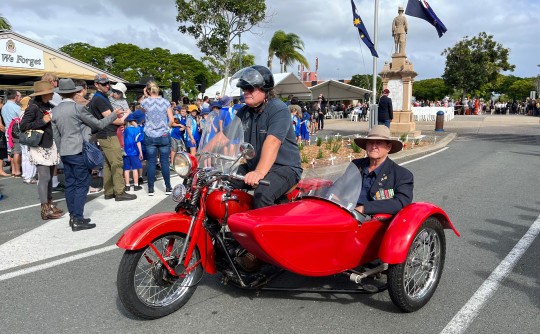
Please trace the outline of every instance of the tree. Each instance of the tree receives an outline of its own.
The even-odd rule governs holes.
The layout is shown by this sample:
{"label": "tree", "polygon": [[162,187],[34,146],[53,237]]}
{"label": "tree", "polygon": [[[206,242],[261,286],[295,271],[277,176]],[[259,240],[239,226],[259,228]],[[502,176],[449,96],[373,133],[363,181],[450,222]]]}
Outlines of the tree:
{"label": "tree", "polygon": [[[210,58],[212,58],[224,67],[223,78],[229,77],[231,60],[233,56],[231,50],[231,45],[234,39],[240,34],[249,31],[263,21],[265,17],[266,5],[264,0],[176,0],[176,4],[178,11],[178,15],[176,19],[180,23],[179,31],[184,34],[188,34],[195,38],[197,45],[203,54]],[[222,94],[225,94],[227,86],[227,80],[224,82]]]}
{"label": "tree", "polygon": [[[244,67],[251,66],[255,65],[255,56],[248,53],[249,48],[247,44],[240,45],[236,44],[232,46],[234,47],[233,54],[230,64],[230,73],[235,73],[239,70]],[[216,73],[224,73],[225,71],[223,64],[218,62],[215,58],[205,56],[200,59],[210,70]],[[242,49],[242,66],[240,66],[240,49]]]}
{"label": "tree", "polygon": [[304,43],[299,36],[293,33],[286,33],[281,30],[279,30],[274,33],[269,45],[268,66],[271,70],[272,60],[275,55],[280,61],[280,69],[281,73],[286,72],[286,67],[296,62],[300,63],[309,69],[309,64],[305,57],[298,51],[304,51]]}
{"label": "tree", "polygon": [[535,87],[533,79],[518,79],[512,83],[508,90],[506,94],[513,100],[522,100],[529,96],[530,92],[535,89]]}
{"label": "tree", "polygon": [[0,31],[9,30],[13,29],[12,28],[11,24],[9,22],[5,17],[0,15]]}
{"label": "tree", "polygon": [[423,80],[415,81],[413,85],[413,94],[417,100],[440,100],[452,93],[452,89],[448,87],[444,84],[444,80],[440,78],[435,78],[431,79],[427,79]]}
{"label": "tree", "polygon": [[453,47],[445,49],[442,54],[447,57],[443,78],[446,85],[462,92],[463,99],[469,93],[475,93],[488,83],[495,83],[498,73],[502,71],[513,71],[515,67],[508,62],[510,49],[505,48],[500,44],[494,41],[492,35],[488,35],[483,31],[476,37],[469,38],[467,35]]}
{"label": "tree", "polygon": [[[355,74],[357,75],[353,75],[349,84],[352,85],[362,88],[372,90],[372,80],[373,76],[368,74]],[[382,81],[381,77],[377,76],[376,90],[379,94],[382,90]]]}
{"label": "tree", "polygon": [[171,86],[171,82],[179,82],[184,94],[194,98],[198,93],[197,84],[206,85],[217,80],[217,76],[206,68],[202,62],[186,54],[171,54],[169,50],[160,48],[148,49],[142,49],[135,45],[119,43],[103,48],[97,48],[85,43],[73,43],[59,48],[64,52],[77,59],[132,82],[136,82],[144,78],[151,77],[161,86]]}

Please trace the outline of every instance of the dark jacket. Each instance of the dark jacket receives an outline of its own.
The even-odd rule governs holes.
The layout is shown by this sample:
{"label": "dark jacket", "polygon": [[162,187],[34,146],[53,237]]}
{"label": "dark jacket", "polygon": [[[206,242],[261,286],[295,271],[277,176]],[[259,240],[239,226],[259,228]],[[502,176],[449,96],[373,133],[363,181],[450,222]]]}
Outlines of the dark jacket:
{"label": "dark jacket", "polygon": [[[370,215],[380,213],[395,214],[407,205],[412,203],[413,197],[413,189],[414,183],[413,174],[405,168],[398,165],[387,157],[382,166],[381,170],[372,186],[370,190],[370,201],[364,204],[364,213]],[[365,168],[369,166],[369,158],[363,158],[361,159],[356,159],[352,161],[362,172]],[[383,197],[391,197],[387,199],[383,199]]]}
{"label": "dark jacket", "polygon": [[22,119],[20,123],[20,129],[23,133],[28,130],[43,130],[44,132],[42,140],[38,146],[45,148],[51,148],[53,144],[53,131],[52,127],[51,122],[47,123],[43,121],[44,112],[50,112],[53,107],[51,103],[44,103],[40,100],[34,99],[30,103],[25,111]]}
{"label": "dark jacket", "polygon": [[392,100],[386,95],[382,95],[380,98],[378,108],[378,121],[392,120],[393,118],[393,113]]}

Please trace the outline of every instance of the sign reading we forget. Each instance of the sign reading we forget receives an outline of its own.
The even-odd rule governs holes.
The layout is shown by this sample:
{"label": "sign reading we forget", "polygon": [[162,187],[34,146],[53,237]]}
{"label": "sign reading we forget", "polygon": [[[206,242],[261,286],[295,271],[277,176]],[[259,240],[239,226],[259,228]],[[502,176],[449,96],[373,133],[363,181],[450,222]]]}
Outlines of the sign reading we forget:
{"label": "sign reading we forget", "polygon": [[0,67],[11,67],[37,69],[44,69],[44,55],[43,51],[15,40],[9,38],[7,39],[0,39]]}

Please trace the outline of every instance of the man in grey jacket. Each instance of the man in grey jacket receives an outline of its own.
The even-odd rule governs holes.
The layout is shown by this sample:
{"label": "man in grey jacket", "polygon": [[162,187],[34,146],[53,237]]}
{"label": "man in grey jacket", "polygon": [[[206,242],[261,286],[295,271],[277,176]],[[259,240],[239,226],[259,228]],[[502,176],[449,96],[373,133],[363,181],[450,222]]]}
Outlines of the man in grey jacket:
{"label": "man in grey jacket", "polygon": [[[75,231],[93,228],[96,224],[90,224],[90,218],[84,218],[84,207],[90,182],[90,174],[84,163],[82,154],[83,140],[89,141],[92,129],[96,130],[102,129],[113,122],[122,113],[121,109],[112,113],[106,117],[99,120],[89,113],[87,108],[76,103],[73,99],[76,93],[82,90],[82,86],[76,86],[71,79],[61,79],[55,91],[61,95],[64,100],[53,109],[52,124],[54,139],[64,165],[65,187],[65,194],[68,210],[70,214],[70,227]],[[129,114],[124,113],[122,120]]]}

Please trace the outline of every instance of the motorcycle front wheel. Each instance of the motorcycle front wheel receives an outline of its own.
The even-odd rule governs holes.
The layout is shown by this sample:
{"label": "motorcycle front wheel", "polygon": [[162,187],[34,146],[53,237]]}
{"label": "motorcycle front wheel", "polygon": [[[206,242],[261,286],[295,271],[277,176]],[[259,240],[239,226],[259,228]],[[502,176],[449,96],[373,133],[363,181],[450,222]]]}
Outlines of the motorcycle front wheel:
{"label": "motorcycle front wheel", "polygon": [[203,272],[200,262],[200,252],[195,248],[188,267],[184,267],[180,254],[186,239],[184,235],[168,234],[159,237],[151,243],[161,256],[175,272],[178,275],[171,275],[162,261],[150,245],[140,250],[125,252],[120,263],[117,276],[117,288],[120,300],[126,309],[135,316],[146,319],[155,319],[171,314],[183,306],[190,298],[194,292],[202,276]]}
{"label": "motorcycle front wheel", "polygon": [[427,219],[417,231],[408,252],[405,262],[400,264],[391,265],[388,270],[388,288],[390,296],[394,304],[404,312],[413,312],[423,307],[430,299],[438,286],[443,269],[445,260],[445,253],[446,245],[444,231],[439,221],[432,217]]}

